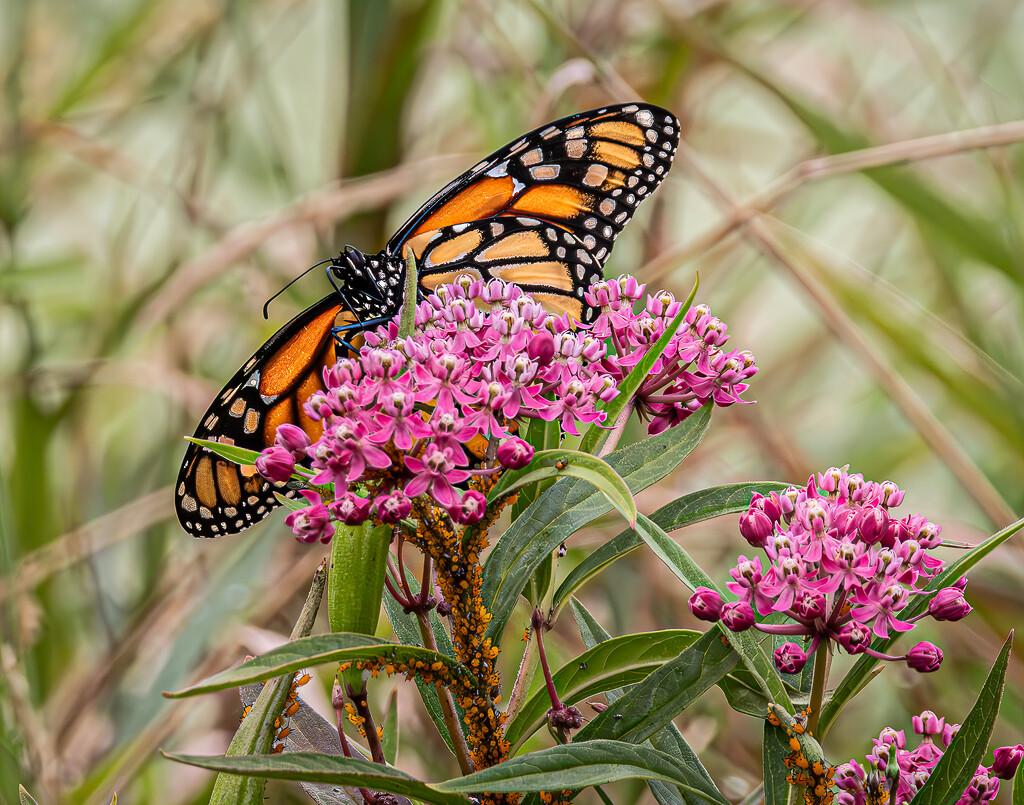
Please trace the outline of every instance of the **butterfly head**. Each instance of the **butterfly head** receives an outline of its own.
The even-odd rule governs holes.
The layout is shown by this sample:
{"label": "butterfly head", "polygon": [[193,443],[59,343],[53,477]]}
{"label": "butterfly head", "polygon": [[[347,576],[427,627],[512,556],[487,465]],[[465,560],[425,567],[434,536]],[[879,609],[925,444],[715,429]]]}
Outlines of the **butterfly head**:
{"label": "butterfly head", "polygon": [[328,271],[328,277],[342,302],[360,321],[381,318],[389,318],[395,314],[400,304],[395,292],[393,279],[394,267],[386,265],[383,255],[367,255],[351,246],[346,246],[339,256],[332,259]]}

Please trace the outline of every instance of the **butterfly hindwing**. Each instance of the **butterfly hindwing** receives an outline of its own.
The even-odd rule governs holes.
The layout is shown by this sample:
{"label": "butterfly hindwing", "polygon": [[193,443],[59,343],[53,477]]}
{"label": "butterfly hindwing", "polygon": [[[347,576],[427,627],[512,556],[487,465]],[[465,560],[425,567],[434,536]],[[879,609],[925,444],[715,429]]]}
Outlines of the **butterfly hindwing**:
{"label": "butterfly hindwing", "polygon": [[432,293],[439,285],[449,284],[465,274],[477,279],[499,279],[517,284],[557,315],[566,312],[576,321],[589,321],[598,312],[585,303],[583,292],[591,284],[601,279],[601,267],[579,239],[570,231],[535,218],[502,215],[482,221],[450,226],[418,235],[405,245],[415,253],[421,291],[426,294]]}
{"label": "butterfly hindwing", "polygon": [[[330,295],[293,318],[251,357],[226,385],[202,418],[194,438],[219,441],[259,452],[273,443],[277,426],[287,421],[302,427],[314,441],[320,434],[320,424],[307,417],[301,406],[312,393],[322,389],[322,367],[335,364],[335,340],[331,329],[347,322],[337,298]],[[287,486],[274,486],[263,479],[251,465],[239,466],[195,444],[189,444],[176,486],[176,510],[180,524],[192,535],[210,537],[241,531],[264,518],[278,504],[273,492],[288,492]]]}
{"label": "butterfly hindwing", "polygon": [[415,213],[389,242],[387,252],[398,255],[405,242],[428,232],[457,224],[503,216],[531,217],[566,229],[577,237],[601,267],[606,259],[613,243],[638,206],[665,178],[679,143],[679,121],[669,112],[657,106],[634,103],[607,107],[573,115],[540,127],[495,152],[445,187]]}

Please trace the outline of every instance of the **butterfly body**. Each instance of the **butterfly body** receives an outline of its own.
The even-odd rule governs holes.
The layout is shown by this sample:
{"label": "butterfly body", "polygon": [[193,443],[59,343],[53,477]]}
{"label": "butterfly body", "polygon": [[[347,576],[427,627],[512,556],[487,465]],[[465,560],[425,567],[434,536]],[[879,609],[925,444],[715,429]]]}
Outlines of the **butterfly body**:
{"label": "butterfly body", "polygon": [[[335,291],[295,317],[255,353],[222,390],[199,425],[195,436],[259,450],[273,443],[277,426],[288,421],[301,427],[316,441],[321,427],[301,410],[305,398],[322,388],[321,372],[345,352],[358,348],[362,332],[396,316],[404,301],[405,273],[410,251],[417,267],[419,298],[463,276],[486,280],[495,278],[520,285],[550,310],[587,324],[599,313],[583,298],[587,287],[602,278],[602,269],[616,238],[637,207],[661,183],[671,164],[679,138],[679,122],[670,112],[651,105],[637,103],[603,107],[543,125],[490,155],[435,194],[399,229],[380,253],[370,255],[348,246],[327,269]],[[208,537],[241,531],[265,517],[277,503],[274,492],[295,493],[288,485],[274,486],[249,467],[240,467],[193,444],[188,448],[176,485],[176,509],[180,524],[192,535]]]}

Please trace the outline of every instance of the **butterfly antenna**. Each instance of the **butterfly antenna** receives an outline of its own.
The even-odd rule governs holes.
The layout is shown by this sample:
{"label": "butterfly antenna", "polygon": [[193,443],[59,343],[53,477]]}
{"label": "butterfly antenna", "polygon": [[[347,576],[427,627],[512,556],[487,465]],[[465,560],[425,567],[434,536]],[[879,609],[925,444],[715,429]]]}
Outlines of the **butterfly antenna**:
{"label": "butterfly antenna", "polygon": [[265,319],[269,318],[268,312],[270,303],[296,282],[314,269],[327,262],[330,262],[329,258],[328,260],[323,260],[305,270],[299,275],[289,282],[266,301],[263,310],[263,315]]}

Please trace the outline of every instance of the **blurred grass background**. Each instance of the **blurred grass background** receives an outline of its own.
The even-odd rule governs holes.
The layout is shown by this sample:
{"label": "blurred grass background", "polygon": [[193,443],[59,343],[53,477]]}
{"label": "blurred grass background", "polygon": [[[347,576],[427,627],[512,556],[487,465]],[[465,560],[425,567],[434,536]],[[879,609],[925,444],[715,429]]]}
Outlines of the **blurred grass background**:
{"label": "blurred grass background", "polygon": [[[801,483],[812,471],[846,463],[873,479],[891,478],[909,491],[902,512],[923,511],[952,542],[974,543],[1024,511],[1022,280],[1024,273],[1024,7],[1016,0],[760,2],[702,0],[262,2],[141,0],[0,2],[0,399],[0,530],[0,802],[14,802],[19,779],[45,803],[156,802],[204,802],[211,778],[160,759],[158,747],[201,754],[223,751],[240,710],[232,695],[169,704],[158,695],[284,639],[320,556],[287,536],[279,515],[241,536],[201,543],[184,535],[173,518],[171,486],[189,433],[224,380],[290,315],[328,290],[321,274],[310,274],[260,317],[263,300],[307,266],[350,243],[371,252],[432,192],[485,153],[554,117],[614,101],[645,98],[679,114],[686,143],[669,178],[621,239],[609,266],[685,295],[699,269],[702,299],[730,324],[734,347],[754,350],[761,368],[749,395],[759,404],[717,412],[707,440],[679,472],[640,497],[646,512],[686,490],[760,477]],[[968,594],[977,611],[966,622],[921,628],[947,652],[941,672],[925,677],[889,667],[840,723],[825,748],[834,761],[865,753],[883,724],[909,729],[909,715],[925,708],[962,720],[1006,631],[1023,622],[1024,561],[1013,542],[972,574]],[[682,592],[654,558],[636,553],[586,589],[585,601],[613,633],[692,624]],[[759,728],[712,694],[678,722],[729,797],[745,796],[760,776]],[[399,685],[404,735],[399,764],[432,780],[455,774],[404,685]],[[718,577],[743,546],[733,522],[718,521],[676,535]],[[1021,650],[1016,650],[995,744],[1020,741],[1024,713]],[[566,565],[620,527],[609,518],[574,538]],[[579,647],[568,619],[548,641],[562,661]],[[642,785],[611,787],[616,802],[652,801]],[[308,801],[295,786],[273,786],[272,802]],[[519,632],[512,624],[507,655],[510,678]],[[379,682],[381,701],[397,683]]]}

